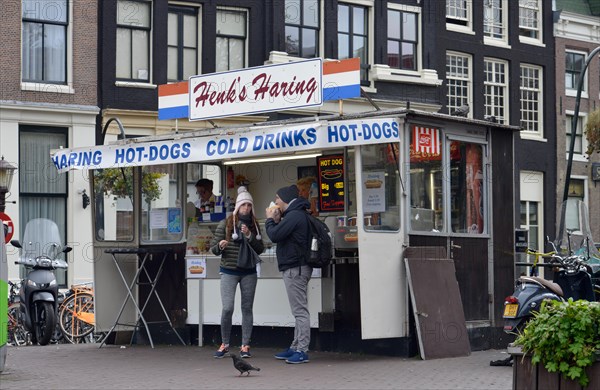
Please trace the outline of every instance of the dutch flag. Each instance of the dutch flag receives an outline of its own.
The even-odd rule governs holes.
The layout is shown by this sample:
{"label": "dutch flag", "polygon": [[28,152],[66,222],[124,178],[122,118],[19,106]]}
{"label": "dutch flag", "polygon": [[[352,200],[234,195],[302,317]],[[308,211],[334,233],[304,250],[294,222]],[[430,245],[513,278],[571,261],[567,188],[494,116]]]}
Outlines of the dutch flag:
{"label": "dutch flag", "polygon": [[360,58],[351,58],[346,60],[323,62],[323,100],[338,100],[356,97],[360,97]]}
{"label": "dutch flag", "polygon": [[158,85],[158,119],[161,120],[181,118],[188,118],[189,104],[188,81],[183,81],[177,83]]}

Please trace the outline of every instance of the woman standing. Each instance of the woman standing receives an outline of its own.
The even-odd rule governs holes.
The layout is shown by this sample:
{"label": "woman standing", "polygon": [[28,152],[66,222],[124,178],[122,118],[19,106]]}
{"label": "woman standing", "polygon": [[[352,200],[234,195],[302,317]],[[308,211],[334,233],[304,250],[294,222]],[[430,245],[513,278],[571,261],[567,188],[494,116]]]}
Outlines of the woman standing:
{"label": "woman standing", "polygon": [[221,331],[222,343],[219,349],[214,353],[214,358],[221,358],[229,354],[230,338],[235,296],[238,283],[241,293],[242,327],[242,343],[240,355],[243,359],[251,357],[249,347],[253,324],[253,304],[257,282],[256,267],[250,268],[238,268],[238,260],[239,256],[250,255],[249,251],[240,251],[241,245],[245,245],[242,240],[247,240],[247,244],[258,254],[263,252],[264,246],[253,208],[253,198],[244,186],[238,188],[238,194],[233,214],[219,223],[211,243],[211,251],[216,255],[221,255],[220,270],[221,279],[220,286],[222,304],[221,325]]}

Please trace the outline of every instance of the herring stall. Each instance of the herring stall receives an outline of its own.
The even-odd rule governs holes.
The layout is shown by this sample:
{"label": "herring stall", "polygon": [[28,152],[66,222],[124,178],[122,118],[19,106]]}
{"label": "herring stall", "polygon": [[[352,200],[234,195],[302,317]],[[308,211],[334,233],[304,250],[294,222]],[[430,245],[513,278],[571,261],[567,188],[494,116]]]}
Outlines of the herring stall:
{"label": "herring stall", "polygon": [[[219,259],[208,252],[207,245],[219,220],[227,216],[240,184],[247,185],[253,196],[257,216],[264,219],[264,211],[278,188],[295,183],[301,176],[317,176],[319,216],[331,229],[335,251],[333,264],[328,269],[314,270],[309,289],[313,349],[381,351],[408,356],[415,353],[417,332],[410,306],[406,271],[403,259],[407,247],[443,247],[448,258],[454,260],[464,315],[472,344],[491,342],[501,314],[497,313],[507,290],[512,286],[513,188],[513,128],[486,122],[410,110],[392,111],[381,111],[359,115],[304,118],[245,127],[220,128],[160,136],[120,140],[108,145],[55,151],[52,158],[59,171],[90,169],[95,236],[93,244],[97,330],[111,333],[106,342],[142,341],[217,344],[220,318]],[[254,307],[254,345],[286,346],[294,325],[275,256],[275,245],[270,243],[262,225],[266,245],[261,262]],[[202,177],[213,181],[214,204],[200,211],[193,204],[198,198],[194,184]],[[234,324],[240,324],[239,296],[234,317]]]}

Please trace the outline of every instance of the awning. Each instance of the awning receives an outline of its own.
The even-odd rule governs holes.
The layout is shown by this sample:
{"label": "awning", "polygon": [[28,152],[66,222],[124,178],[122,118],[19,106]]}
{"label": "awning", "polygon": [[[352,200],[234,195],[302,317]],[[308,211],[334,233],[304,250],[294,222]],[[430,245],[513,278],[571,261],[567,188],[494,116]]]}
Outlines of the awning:
{"label": "awning", "polygon": [[109,145],[54,150],[51,157],[58,171],[62,173],[72,170],[114,168],[174,163],[214,161],[304,152],[359,145],[395,142],[400,141],[399,117],[377,117],[335,121],[319,120],[309,122],[236,129],[224,129],[219,133],[211,133],[207,130],[207,135],[200,135],[196,132],[192,133],[174,134],[171,138],[159,137],[148,137],[125,140]]}

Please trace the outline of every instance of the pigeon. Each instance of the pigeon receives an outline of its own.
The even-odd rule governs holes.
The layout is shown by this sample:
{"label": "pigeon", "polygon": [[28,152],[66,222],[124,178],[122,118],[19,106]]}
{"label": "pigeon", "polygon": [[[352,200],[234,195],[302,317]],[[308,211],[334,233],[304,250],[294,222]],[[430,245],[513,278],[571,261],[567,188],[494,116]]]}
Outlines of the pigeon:
{"label": "pigeon", "polygon": [[467,117],[467,116],[469,112],[469,105],[467,104],[465,104],[452,111],[451,114],[453,116]]}
{"label": "pigeon", "polygon": [[240,376],[244,373],[246,373],[248,377],[249,376],[251,370],[260,371],[260,368],[252,366],[251,364],[245,361],[232,352],[230,355],[233,360],[233,364],[236,369],[240,372]]}

